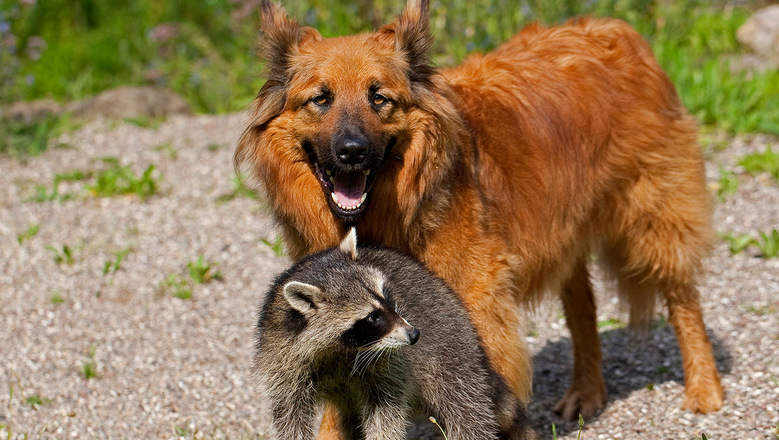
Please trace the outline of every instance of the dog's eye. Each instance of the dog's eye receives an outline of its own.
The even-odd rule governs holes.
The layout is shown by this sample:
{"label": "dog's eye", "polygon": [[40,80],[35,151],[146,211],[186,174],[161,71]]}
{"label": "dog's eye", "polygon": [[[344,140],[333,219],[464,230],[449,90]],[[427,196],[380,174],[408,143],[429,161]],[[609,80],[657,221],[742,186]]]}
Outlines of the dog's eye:
{"label": "dog's eye", "polygon": [[310,101],[314,102],[316,105],[321,106],[326,105],[329,101],[326,95],[322,94],[315,97]]}
{"label": "dog's eye", "polygon": [[388,102],[387,98],[380,94],[375,94],[372,99],[372,103],[376,106],[380,106]]}

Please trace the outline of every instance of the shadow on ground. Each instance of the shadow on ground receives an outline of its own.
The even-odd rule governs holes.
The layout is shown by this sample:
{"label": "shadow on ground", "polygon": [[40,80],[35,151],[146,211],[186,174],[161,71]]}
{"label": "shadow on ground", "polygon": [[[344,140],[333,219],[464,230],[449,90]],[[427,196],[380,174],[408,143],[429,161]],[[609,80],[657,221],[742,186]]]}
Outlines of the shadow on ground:
{"label": "shadow on ground", "polygon": [[[622,328],[600,333],[603,353],[603,374],[607,385],[608,399],[607,404],[625,398],[633,392],[651,386],[655,386],[671,381],[684,382],[681,356],[672,327],[667,325],[636,336],[630,330]],[[534,395],[529,411],[540,439],[552,438],[552,422],[556,425],[557,436],[564,436],[573,431],[578,431],[578,424],[574,421],[564,421],[552,411],[554,407],[567,389],[571,373],[572,360],[570,339],[564,338],[558,341],[547,343],[533,358],[534,372]],[[728,350],[714,334],[709,333],[709,337],[713,345],[718,368],[721,374],[731,372],[732,360]],[[596,414],[593,419],[596,420],[600,414]]]}

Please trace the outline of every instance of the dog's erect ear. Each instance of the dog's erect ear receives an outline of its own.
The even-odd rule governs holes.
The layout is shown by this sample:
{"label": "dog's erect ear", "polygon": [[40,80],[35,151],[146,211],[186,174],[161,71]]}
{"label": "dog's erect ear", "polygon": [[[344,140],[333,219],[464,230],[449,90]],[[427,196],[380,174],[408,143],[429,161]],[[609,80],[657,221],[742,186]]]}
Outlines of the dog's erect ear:
{"label": "dog's erect ear", "polygon": [[290,69],[291,57],[303,46],[313,41],[318,41],[322,39],[318,31],[312,28],[299,26],[296,20],[288,18],[284,9],[280,6],[268,0],[263,0],[261,4],[262,23],[259,50],[259,55],[267,61],[266,71],[267,81],[259,93],[255,115],[255,122],[257,126],[264,124],[270,119],[282,112],[286,101],[287,84],[291,77],[292,73]]}
{"label": "dog's erect ear", "polygon": [[394,43],[396,50],[404,54],[409,62],[408,76],[412,82],[419,81],[426,82],[433,72],[433,68],[430,64],[429,51],[433,42],[429,29],[429,0],[409,0],[405,10],[394,23],[383,26],[377,33],[377,40]]}
{"label": "dog's erect ear", "polygon": [[288,73],[290,58],[300,47],[311,41],[317,41],[323,39],[317,30],[309,27],[301,27],[296,20],[288,18],[284,8],[268,0],[263,0],[261,4],[262,22],[262,33],[260,43],[260,55],[268,61],[268,79],[283,80]]}
{"label": "dog's erect ear", "polygon": [[340,244],[340,250],[349,255],[352,260],[357,260],[358,256],[357,247],[357,241],[356,228],[352,227],[349,231],[347,235]]}
{"label": "dog's erect ear", "polygon": [[306,316],[313,314],[319,307],[322,295],[322,291],[316,286],[296,281],[291,281],[286,284],[283,289],[285,299],[287,300],[291,307]]}

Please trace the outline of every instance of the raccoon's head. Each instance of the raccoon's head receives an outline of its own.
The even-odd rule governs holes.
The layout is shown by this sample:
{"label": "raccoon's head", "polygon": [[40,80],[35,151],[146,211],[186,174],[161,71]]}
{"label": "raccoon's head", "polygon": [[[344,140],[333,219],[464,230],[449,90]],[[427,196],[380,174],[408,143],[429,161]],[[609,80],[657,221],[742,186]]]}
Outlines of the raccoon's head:
{"label": "raccoon's head", "polygon": [[316,340],[318,347],[379,351],[398,348],[416,343],[421,333],[399,314],[391,293],[391,286],[386,285],[384,275],[375,268],[363,265],[358,260],[355,232],[353,228],[338,248],[323,256],[321,260],[309,267],[308,273],[302,272],[297,279],[286,283],[283,288],[284,297],[292,309],[304,317],[307,322],[305,336]]}

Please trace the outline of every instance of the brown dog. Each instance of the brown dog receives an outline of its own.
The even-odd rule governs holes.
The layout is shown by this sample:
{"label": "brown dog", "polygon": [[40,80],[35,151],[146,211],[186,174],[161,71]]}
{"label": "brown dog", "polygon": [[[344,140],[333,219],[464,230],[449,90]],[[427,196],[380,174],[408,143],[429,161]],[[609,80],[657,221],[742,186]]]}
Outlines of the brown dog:
{"label": "brown dog", "polygon": [[461,295],[485,344],[490,359],[518,396],[526,399],[532,389],[529,355],[518,333],[518,306],[539,301],[547,292],[561,295],[573,345],[574,362],[571,386],[556,408],[567,418],[592,415],[606,401],[595,307],[587,266],[590,254],[597,252],[618,282],[620,296],[630,307],[632,321],[648,321],[653,313],[657,293],[665,298],[683,357],[686,387],[683,408],[704,414],[721,408],[723,393],[702,318],[696,282],[701,260],[710,246],[710,198],[705,189],[702,156],[696,141],[696,124],[686,113],[672,85],[641,36],[626,24],[615,20],[578,20],[556,28],[529,27],[490,54],[471,56],[462,66],[439,72],[429,64],[428,0],[411,0],[399,19],[373,33],[327,39],[287,18],[283,9],[264,1],[262,48],[269,78],[256,99],[252,121],[241,138],[235,159],[237,167],[253,175],[283,230],[289,254],[295,259],[340,243],[347,225],[356,227],[362,240],[402,249],[423,261]]}

